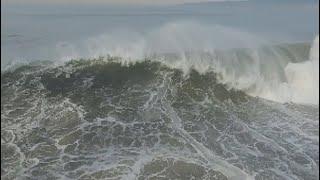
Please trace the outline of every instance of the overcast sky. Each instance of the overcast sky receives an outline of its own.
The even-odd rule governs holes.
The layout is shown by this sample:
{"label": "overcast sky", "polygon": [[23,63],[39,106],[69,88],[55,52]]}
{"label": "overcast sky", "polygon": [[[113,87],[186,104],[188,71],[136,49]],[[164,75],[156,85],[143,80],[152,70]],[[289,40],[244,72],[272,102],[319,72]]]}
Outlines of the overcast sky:
{"label": "overcast sky", "polygon": [[31,3],[40,4],[44,4],[42,3],[49,4],[66,3],[71,4],[93,4],[97,3],[110,4],[171,4],[188,3],[197,2],[216,1],[242,1],[240,0],[1,0],[1,3],[26,4],[33,4]]}

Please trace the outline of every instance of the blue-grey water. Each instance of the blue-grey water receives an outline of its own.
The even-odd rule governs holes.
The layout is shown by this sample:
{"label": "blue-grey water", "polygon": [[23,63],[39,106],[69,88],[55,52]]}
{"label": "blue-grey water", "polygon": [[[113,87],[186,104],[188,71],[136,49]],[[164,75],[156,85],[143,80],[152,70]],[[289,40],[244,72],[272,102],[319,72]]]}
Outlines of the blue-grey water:
{"label": "blue-grey water", "polygon": [[[144,36],[149,32],[162,27],[169,23],[177,23],[187,21],[197,22],[201,26],[205,26],[221,25],[251,33],[270,42],[311,42],[318,33],[319,11],[315,1],[250,1],[244,2],[206,3],[149,7],[151,6],[129,6],[123,7],[88,5],[50,5],[3,5],[1,19],[2,25],[1,32],[2,62],[6,63],[19,60],[31,60],[38,59],[55,60],[64,54],[60,51],[64,51],[58,48],[61,43],[69,43],[79,47],[87,39],[114,32],[125,31],[114,37],[114,41],[117,41],[119,37],[129,36],[134,33]],[[199,41],[201,41],[202,34],[197,34],[200,36]]]}

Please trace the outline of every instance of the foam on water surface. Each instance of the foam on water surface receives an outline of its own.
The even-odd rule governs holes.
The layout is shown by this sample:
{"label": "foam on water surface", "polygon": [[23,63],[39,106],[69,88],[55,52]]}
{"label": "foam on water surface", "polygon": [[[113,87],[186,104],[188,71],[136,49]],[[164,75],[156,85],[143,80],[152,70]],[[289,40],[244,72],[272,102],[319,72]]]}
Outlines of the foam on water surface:
{"label": "foam on water surface", "polygon": [[2,108],[1,135],[2,155],[1,175],[3,179],[21,178],[25,177],[43,179],[51,178],[66,179],[144,179],[162,178],[183,179],[269,179],[317,179],[319,162],[318,150],[319,140],[319,114],[317,107],[293,104],[282,104],[248,96],[241,91],[229,90],[227,86],[220,84],[217,75],[213,73],[200,73],[192,69],[186,77],[181,70],[170,68],[159,63],[150,61],[137,62],[129,66],[124,66],[115,59],[109,61],[99,60],[84,61],[79,60],[70,62],[62,66],[35,65],[23,66],[13,71],[2,73]]}

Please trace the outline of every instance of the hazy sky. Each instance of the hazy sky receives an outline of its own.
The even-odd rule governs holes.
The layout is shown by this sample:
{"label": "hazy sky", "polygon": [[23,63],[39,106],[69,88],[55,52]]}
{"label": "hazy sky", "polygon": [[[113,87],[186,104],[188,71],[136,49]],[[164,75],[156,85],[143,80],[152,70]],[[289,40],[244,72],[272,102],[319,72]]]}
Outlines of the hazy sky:
{"label": "hazy sky", "polygon": [[86,4],[104,3],[115,4],[173,4],[186,3],[197,2],[216,1],[240,1],[238,0],[1,0],[2,3],[6,3],[23,4],[33,4],[31,3],[41,4],[45,3],[46,4],[53,4],[62,3],[81,4],[85,3]]}

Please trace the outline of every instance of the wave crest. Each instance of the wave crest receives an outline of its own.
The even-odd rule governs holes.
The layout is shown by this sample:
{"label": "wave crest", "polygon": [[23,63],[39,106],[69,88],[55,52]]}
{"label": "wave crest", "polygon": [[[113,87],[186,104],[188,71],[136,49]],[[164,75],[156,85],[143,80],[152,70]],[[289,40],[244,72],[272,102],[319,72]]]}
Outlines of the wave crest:
{"label": "wave crest", "polygon": [[218,25],[210,26],[192,22],[178,22],[166,24],[146,34],[137,33],[132,31],[128,32],[124,31],[110,32],[107,34],[91,38],[79,45],[71,44],[65,42],[57,45],[57,50],[60,54],[60,62],[65,62],[71,59],[78,59],[82,58],[89,59],[100,57],[122,57],[118,59],[123,65],[131,63],[135,63],[146,59],[163,64],[169,67],[182,70],[186,76],[192,68],[202,74],[212,71],[217,74],[217,78],[219,82],[225,85],[230,89],[234,89],[242,91],[252,96],[256,96],[275,101],[282,102],[294,102],[308,104],[318,104],[318,78],[318,69],[317,60],[319,56],[318,44],[318,40],[315,41],[310,52],[310,44],[304,43],[274,45],[258,36],[239,30]]}

